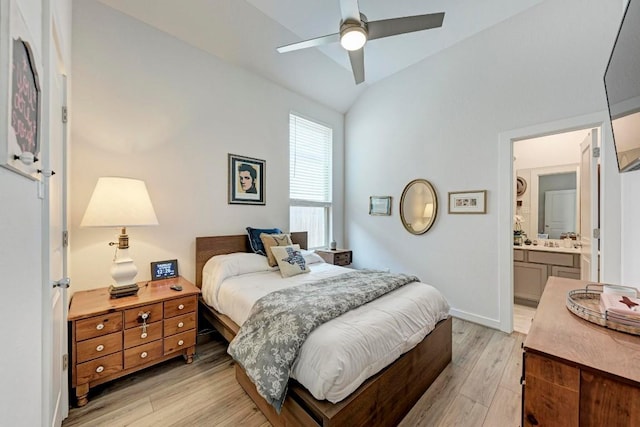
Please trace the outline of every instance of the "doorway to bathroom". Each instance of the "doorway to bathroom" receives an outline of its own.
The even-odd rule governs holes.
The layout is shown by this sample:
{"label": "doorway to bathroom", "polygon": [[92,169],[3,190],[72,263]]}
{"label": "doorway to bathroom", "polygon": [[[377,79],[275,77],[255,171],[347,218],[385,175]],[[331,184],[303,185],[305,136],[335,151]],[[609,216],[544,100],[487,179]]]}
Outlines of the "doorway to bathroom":
{"label": "doorway to bathroom", "polygon": [[590,275],[589,271],[581,272],[582,268],[590,270],[590,264],[583,261],[582,256],[584,240],[590,240],[590,236],[582,236],[586,229],[591,229],[591,199],[598,200],[590,196],[592,176],[584,171],[590,166],[580,163],[591,158],[582,158],[586,145],[598,146],[598,129],[589,127],[584,129],[562,132],[513,141],[513,160],[514,190],[512,199],[514,231],[513,264],[513,330],[527,334],[539,300],[550,275],[578,279]]}

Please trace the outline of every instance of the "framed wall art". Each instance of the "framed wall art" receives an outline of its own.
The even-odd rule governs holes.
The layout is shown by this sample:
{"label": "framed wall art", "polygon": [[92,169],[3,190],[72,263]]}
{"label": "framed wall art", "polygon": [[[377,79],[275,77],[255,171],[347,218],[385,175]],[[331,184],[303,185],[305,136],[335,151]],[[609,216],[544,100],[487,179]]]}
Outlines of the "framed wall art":
{"label": "framed wall art", "polygon": [[449,192],[448,194],[449,198],[448,205],[448,213],[453,214],[486,214],[486,200],[487,190],[481,190],[479,191]]}
{"label": "framed wall art", "polygon": [[35,44],[16,1],[9,0],[0,3],[0,16],[2,23],[0,31],[0,128],[7,131],[0,140],[0,165],[33,179],[39,179],[39,165],[41,133],[41,93],[38,68],[41,62],[38,53],[34,48]]}
{"label": "framed wall art", "polygon": [[392,196],[370,196],[369,211],[369,215],[387,216],[391,215],[391,210]]}
{"label": "framed wall art", "polygon": [[232,154],[228,154],[228,204],[265,205],[265,190],[266,162],[263,160]]}

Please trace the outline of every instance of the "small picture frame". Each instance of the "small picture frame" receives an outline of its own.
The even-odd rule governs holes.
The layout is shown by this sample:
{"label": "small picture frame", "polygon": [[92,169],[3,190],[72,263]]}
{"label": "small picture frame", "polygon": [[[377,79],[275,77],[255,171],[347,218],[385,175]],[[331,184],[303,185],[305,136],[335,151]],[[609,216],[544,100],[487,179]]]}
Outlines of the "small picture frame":
{"label": "small picture frame", "polygon": [[387,216],[391,215],[392,196],[370,196],[369,211],[369,215],[383,216]]}
{"label": "small picture frame", "polygon": [[263,160],[232,154],[228,154],[228,204],[235,204],[258,205],[265,205],[265,190],[266,162]]}
{"label": "small picture frame", "polygon": [[175,278],[179,276],[178,269],[178,262],[176,258],[172,260],[150,262],[151,270],[151,279],[152,281],[171,278]]}
{"label": "small picture frame", "polygon": [[487,190],[479,190],[477,191],[449,192],[448,195],[448,214],[486,214],[486,202]]}

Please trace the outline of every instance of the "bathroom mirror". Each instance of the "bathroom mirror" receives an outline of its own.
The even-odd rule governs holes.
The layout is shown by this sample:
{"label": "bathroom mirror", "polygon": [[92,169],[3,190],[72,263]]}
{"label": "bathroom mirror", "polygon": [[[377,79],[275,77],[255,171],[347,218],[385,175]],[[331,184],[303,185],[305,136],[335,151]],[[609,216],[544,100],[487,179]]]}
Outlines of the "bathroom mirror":
{"label": "bathroom mirror", "polygon": [[436,193],[433,187],[427,180],[421,179],[416,179],[407,184],[403,191],[400,202],[400,217],[404,227],[409,232],[415,235],[421,235],[428,231],[432,226],[436,219],[438,207]]}

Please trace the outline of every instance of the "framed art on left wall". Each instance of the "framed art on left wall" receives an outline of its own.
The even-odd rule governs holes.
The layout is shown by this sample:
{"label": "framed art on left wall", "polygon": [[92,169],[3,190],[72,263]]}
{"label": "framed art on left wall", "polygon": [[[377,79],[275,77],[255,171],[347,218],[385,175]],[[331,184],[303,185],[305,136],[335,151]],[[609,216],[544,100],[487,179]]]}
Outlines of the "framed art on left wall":
{"label": "framed art on left wall", "polygon": [[228,204],[266,205],[265,194],[266,161],[262,160],[228,153]]}
{"label": "framed art on left wall", "polygon": [[38,67],[41,63],[35,44],[16,1],[8,0],[0,3],[0,84],[0,129],[7,129],[0,142],[0,165],[32,179],[39,179],[39,165],[41,133],[41,94]]}

